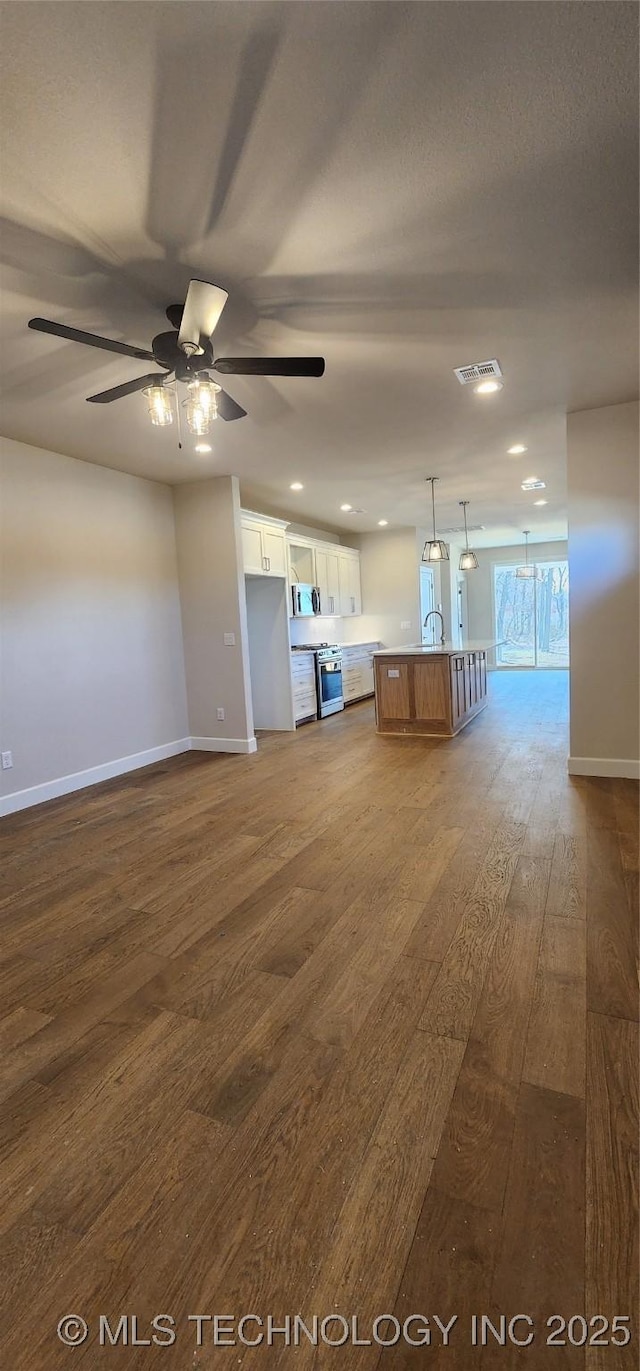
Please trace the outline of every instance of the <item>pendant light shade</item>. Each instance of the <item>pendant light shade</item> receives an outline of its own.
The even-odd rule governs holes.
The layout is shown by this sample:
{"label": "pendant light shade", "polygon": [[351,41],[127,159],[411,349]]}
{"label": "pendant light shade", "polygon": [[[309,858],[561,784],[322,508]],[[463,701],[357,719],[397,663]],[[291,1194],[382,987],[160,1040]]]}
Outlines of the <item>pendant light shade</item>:
{"label": "pendant light shade", "polygon": [[437,538],[436,533],[435,506],[435,481],[440,478],[431,477],[426,480],[431,483],[432,508],[433,530],[433,539],[425,541],[422,556],[422,563],[449,561],[449,552],[446,543],[442,540]]}
{"label": "pendant light shade", "polygon": [[465,500],[459,502],[463,509],[465,536],[465,549],[461,554],[459,562],[459,570],[464,571],[470,570],[478,568],[478,561],[476,555],[469,547],[467,523],[466,508],[469,502]]}
{"label": "pendant light shade", "polygon": [[460,557],[459,564],[459,569],[462,571],[477,569],[479,564],[475,553],[471,549],[463,551]]}
{"label": "pendant light shade", "polygon": [[184,405],[188,428],[191,433],[197,436],[204,436],[209,433],[211,422],[217,418],[217,395],[222,388],[207,378],[197,378],[188,385],[189,396]]}
{"label": "pendant light shade", "polygon": [[528,557],[528,538],[530,533],[529,529],[524,531],[525,545],[525,563],[517,568],[515,574],[517,579],[540,579],[540,573],[535,565],[529,564]]}
{"label": "pendant light shade", "polygon": [[148,405],[148,411],[151,422],[154,426],[170,426],[173,422],[173,416],[172,399],[170,391],[161,384],[157,384],[146,388],[143,392],[147,399]]}

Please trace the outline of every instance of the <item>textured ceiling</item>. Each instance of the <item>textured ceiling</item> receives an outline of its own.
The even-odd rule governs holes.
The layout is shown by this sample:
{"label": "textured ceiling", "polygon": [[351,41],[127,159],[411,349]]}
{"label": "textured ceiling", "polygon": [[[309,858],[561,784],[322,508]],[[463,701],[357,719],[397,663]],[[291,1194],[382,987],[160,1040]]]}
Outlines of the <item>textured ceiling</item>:
{"label": "textured ceiling", "polygon": [[[246,503],[343,530],[425,521],[426,475],[437,474],[442,524],[459,524],[458,499],[470,499],[469,521],[486,526],[476,543],[510,542],[528,525],[535,539],[565,533],[565,411],[625,401],[637,394],[637,6],[624,3],[231,3],[66,3],[2,7],[2,430],[13,438],[135,473],[173,482],[225,471],[239,474]],[[250,414],[238,423],[215,425],[211,457],[177,449],[175,430],[152,430],[141,395],[98,410],[84,396],[137,375],[140,364],[27,331],[28,317],[40,314],[144,346],[165,326],[163,307],[182,297],[192,274],[226,286],[231,297],[216,336],[216,353],[323,353],[328,365],[323,380],[230,379],[227,388]],[[452,367],[496,355],[504,368],[504,390],[488,400],[458,386]],[[519,482],[531,474],[546,478],[548,505],[535,509]],[[522,459],[505,455],[516,440],[530,449]],[[342,516],[338,505],[346,501],[366,512]],[[296,497],[287,488],[294,479],[305,485]]]}

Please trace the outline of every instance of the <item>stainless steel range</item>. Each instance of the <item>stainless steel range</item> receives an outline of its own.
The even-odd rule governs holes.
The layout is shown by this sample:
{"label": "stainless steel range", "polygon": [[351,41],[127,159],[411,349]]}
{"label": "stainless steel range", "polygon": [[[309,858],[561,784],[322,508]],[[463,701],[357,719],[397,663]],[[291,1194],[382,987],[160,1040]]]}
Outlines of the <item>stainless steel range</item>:
{"label": "stainless steel range", "polygon": [[318,717],[322,718],[344,709],[342,674],[342,650],[338,645],[323,644],[301,644],[293,647],[293,651],[314,652],[315,661],[317,698],[318,702]]}
{"label": "stainless steel range", "polygon": [[342,650],[338,645],[319,647],[316,651],[316,674],[318,701],[318,715],[322,718],[344,709],[343,685],[342,680]]}

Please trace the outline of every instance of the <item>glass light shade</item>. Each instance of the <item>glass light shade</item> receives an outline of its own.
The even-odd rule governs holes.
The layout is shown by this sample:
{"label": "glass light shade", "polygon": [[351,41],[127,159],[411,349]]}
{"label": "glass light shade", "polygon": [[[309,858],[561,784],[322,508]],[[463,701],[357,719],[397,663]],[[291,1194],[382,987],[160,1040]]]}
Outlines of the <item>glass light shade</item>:
{"label": "glass light shade", "polygon": [[220,390],[219,386],[208,380],[195,380],[189,383],[189,395],[187,400],[183,402],[189,431],[196,436],[205,436],[209,431],[211,422],[217,418],[217,394]]}
{"label": "glass light shade", "polygon": [[425,541],[422,556],[422,562],[449,561],[449,554],[447,546],[443,540],[435,539]]}
{"label": "glass light shade", "polygon": [[472,550],[468,549],[462,552],[459,561],[459,570],[464,571],[478,568],[478,561],[475,553]]}
{"label": "glass light shade", "polygon": [[153,426],[167,426],[173,423],[173,408],[171,402],[171,393],[162,385],[152,385],[143,392],[147,396],[149,417]]}
{"label": "glass light shade", "polygon": [[515,574],[518,579],[534,579],[538,580],[542,579],[542,574],[535,565],[525,565],[517,568]]}

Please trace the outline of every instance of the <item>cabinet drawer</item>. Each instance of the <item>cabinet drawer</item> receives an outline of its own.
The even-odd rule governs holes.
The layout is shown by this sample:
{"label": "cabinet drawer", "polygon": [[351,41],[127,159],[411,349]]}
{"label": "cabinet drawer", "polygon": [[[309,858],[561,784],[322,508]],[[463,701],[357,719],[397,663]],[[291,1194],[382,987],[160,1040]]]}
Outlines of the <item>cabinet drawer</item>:
{"label": "cabinet drawer", "polygon": [[307,697],[316,698],[316,689],[315,680],[293,681],[293,695],[294,701]]}
{"label": "cabinet drawer", "polygon": [[315,692],[309,692],[299,697],[294,697],[294,717],[296,721],[302,718],[317,714],[317,700]]}
{"label": "cabinet drawer", "polygon": [[362,694],[362,685],[359,677],[349,681],[343,681],[343,696],[346,701],[351,701],[360,698]]}

